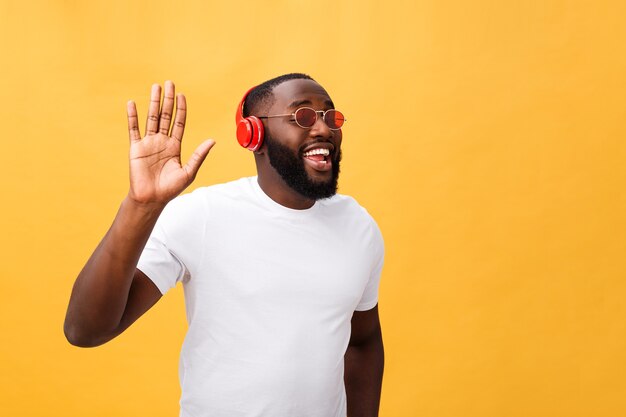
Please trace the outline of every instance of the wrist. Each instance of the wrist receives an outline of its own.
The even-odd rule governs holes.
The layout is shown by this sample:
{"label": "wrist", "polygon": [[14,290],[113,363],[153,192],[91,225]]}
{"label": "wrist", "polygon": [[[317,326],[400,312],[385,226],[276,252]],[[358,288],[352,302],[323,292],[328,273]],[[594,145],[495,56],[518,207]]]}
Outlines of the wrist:
{"label": "wrist", "polygon": [[122,206],[132,211],[137,212],[143,215],[157,215],[161,213],[164,208],[167,204],[167,202],[145,202],[139,201],[133,198],[129,193],[122,202]]}

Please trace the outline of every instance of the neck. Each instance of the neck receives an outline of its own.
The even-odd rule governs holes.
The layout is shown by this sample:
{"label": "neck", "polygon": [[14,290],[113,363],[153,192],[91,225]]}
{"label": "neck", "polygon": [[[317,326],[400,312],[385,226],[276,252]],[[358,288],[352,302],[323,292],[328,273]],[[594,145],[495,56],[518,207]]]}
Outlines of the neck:
{"label": "neck", "polygon": [[302,210],[310,208],[315,204],[315,200],[304,197],[289,187],[276,171],[273,167],[265,165],[257,165],[258,181],[260,187],[264,193],[277,203],[285,207],[298,210]]}

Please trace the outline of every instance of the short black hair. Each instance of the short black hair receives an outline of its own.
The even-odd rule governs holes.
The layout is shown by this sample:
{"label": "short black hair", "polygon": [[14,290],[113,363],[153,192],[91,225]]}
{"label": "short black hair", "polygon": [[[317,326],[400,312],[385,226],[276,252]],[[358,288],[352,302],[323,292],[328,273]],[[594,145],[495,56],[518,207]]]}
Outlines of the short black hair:
{"label": "short black hair", "polygon": [[273,89],[284,82],[295,79],[303,79],[315,81],[313,78],[306,74],[300,73],[288,73],[268,80],[257,86],[249,93],[244,102],[243,109],[243,116],[247,117],[258,111],[260,106],[265,105],[270,105],[274,101]]}

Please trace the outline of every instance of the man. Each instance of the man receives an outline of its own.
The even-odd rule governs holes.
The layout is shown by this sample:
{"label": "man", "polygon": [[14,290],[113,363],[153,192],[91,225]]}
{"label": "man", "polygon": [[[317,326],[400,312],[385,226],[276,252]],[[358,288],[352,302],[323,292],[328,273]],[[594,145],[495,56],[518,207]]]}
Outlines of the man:
{"label": "man", "polygon": [[[101,345],[123,332],[179,281],[183,283],[189,328],[181,353],[180,376],[182,388],[181,416],[343,417],[378,416],[383,366],[383,346],[377,307],[378,287],[383,258],[382,238],[374,220],[352,198],[336,194],[344,116],[337,110],[326,91],[306,74],[286,74],[259,85],[245,96],[237,111],[239,144],[253,150],[259,176],[202,188],[176,198],[192,181],[214,143],[210,139],[199,146],[185,166],[180,163],[180,146],[185,126],[186,102],[182,93],[175,96],[174,84],[166,82],[162,105],[160,85],[153,85],[145,137],[140,136],[136,106],[130,101],[127,108],[130,139],[130,189],[111,227],[79,275],[72,291],[64,331],[71,344],[84,347]],[[177,114],[172,122],[175,101]]]}

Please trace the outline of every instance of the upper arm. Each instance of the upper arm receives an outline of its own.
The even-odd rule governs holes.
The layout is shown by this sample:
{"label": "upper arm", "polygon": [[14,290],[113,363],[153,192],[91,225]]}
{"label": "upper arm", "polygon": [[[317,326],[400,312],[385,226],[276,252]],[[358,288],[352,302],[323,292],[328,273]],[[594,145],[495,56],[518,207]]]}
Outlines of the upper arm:
{"label": "upper arm", "polygon": [[155,304],[163,296],[155,284],[140,270],[136,269],[130,289],[125,309],[123,315],[117,328],[111,338],[115,337],[120,334],[125,330]]}
{"label": "upper arm", "polygon": [[365,311],[354,311],[351,323],[351,334],[349,344],[349,346],[358,346],[377,341],[382,341],[382,336],[377,304],[372,309]]}

